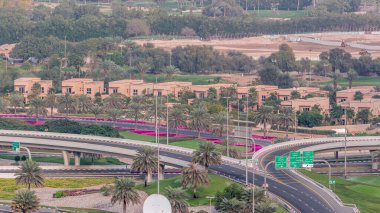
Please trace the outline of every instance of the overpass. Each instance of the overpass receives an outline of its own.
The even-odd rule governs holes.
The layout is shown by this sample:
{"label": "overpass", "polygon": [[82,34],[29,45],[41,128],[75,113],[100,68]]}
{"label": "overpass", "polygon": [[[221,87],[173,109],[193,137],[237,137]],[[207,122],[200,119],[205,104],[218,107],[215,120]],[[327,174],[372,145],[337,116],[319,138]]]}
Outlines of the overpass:
{"label": "overpass", "polygon": [[[18,141],[28,147],[45,148],[60,150],[67,152],[79,152],[102,153],[121,156],[132,156],[136,155],[138,149],[145,146],[153,147],[157,147],[157,144],[153,143],[124,139],[93,136],[77,135],[56,133],[0,130],[0,145],[10,145],[13,141]],[[277,171],[270,167],[270,171],[271,178],[266,182],[269,184],[268,191],[275,197],[280,199],[287,208],[294,212],[329,212],[346,213],[357,212],[354,208],[343,205],[336,195],[329,191],[291,171],[283,171],[287,176],[279,177]],[[264,182],[261,165],[265,162],[273,160],[275,155],[286,155],[290,150],[299,149],[308,146],[324,143],[337,142],[343,140],[340,138],[329,138],[325,139],[304,140],[281,143],[266,147],[261,150],[254,155],[254,160],[259,160],[259,165],[260,171],[255,172],[255,185],[261,186]],[[240,183],[244,183],[246,179],[245,170],[245,162],[222,156],[223,165],[209,167],[211,172],[224,176]],[[168,164],[180,167],[187,166],[191,160],[191,155],[194,150],[166,145],[160,145],[160,160]],[[252,172],[248,172],[248,181],[252,184],[253,176]],[[249,170],[253,170],[252,166],[250,166]]]}

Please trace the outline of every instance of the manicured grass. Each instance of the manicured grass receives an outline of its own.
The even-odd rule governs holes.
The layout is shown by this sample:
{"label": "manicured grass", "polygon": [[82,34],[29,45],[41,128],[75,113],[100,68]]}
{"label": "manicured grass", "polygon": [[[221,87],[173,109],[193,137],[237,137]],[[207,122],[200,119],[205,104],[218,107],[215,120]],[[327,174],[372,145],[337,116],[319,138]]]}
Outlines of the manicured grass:
{"label": "manicured grass", "polygon": [[[104,184],[110,184],[114,182],[114,178],[46,178],[45,181],[45,187],[58,188],[80,188],[94,186]],[[13,199],[13,197],[17,189],[24,188],[25,188],[25,186],[17,185],[16,184],[14,179],[0,179],[0,199],[5,200],[9,200]]]}
{"label": "manicured grass", "polygon": [[[183,141],[170,143],[170,145],[176,146],[193,149],[198,150],[200,145],[200,144],[204,142],[204,140],[196,139],[192,139],[194,140]],[[225,149],[226,147],[226,146],[218,144],[216,144],[216,148],[221,151]],[[245,151],[245,147],[231,146],[231,148],[236,149],[239,151]]]}
{"label": "manicured grass", "polygon": [[[352,203],[357,205],[361,212],[370,213],[375,213],[379,212],[380,206],[380,188],[379,181],[380,177],[371,176],[373,177],[357,177],[346,180],[340,177],[333,177],[336,182],[334,192],[341,198],[344,203]],[[305,170],[301,170],[299,171],[316,181],[328,187],[328,175],[319,174]]]}
{"label": "manicured grass", "polygon": [[[209,196],[215,196],[216,193],[225,190],[223,189],[233,183],[233,182],[227,179],[213,174],[209,174],[209,185],[200,187],[197,191],[198,198],[196,199],[192,198],[192,189],[186,189],[186,195],[190,206],[208,205],[210,200],[205,197]],[[165,195],[165,188],[169,186],[173,187],[173,188],[177,187],[181,187],[181,176],[171,178],[160,181],[160,192]],[[137,189],[144,191],[149,194],[153,194],[156,193],[157,187],[157,183],[153,182],[146,188],[142,185],[137,185]]]}
{"label": "manicured grass", "polygon": [[[172,81],[179,81],[183,82],[186,81],[191,82],[195,85],[203,85],[212,84],[216,82],[213,80],[217,78],[217,76],[201,75],[200,75],[174,75]],[[147,74],[144,76],[144,80],[147,82],[156,82],[156,78],[157,78],[157,82],[166,82],[165,76],[163,75],[157,75]]]}
{"label": "manicured grass", "polygon": [[[361,76],[354,80],[353,82],[353,86],[380,86],[380,77],[373,77],[365,76]],[[338,81],[338,84],[342,86],[348,86],[348,82],[346,79],[342,79]],[[325,82],[322,84],[330,84],[333,82],[329,81],[331,82]]]}
{"label": "manicured grass", "polygon": [[288,213],[288,211],[281,206],[277,206],[275,213]]}
{"label": "manicured grass", "polygon": [[[108,157],[105,158],[95,159],[93,164],[91,160],[92,159],[85,158],[81,158],[81,165],[126,165],[125,163],[121,162],[117,159]],[[48,157],[33,157],[33,160],[37,162],[42,162],[53,163],[62,164],[64,163],[63,158],[64,157],[54,156],[50,156]],[[5,159],[14,160],[14,155],[0,155],[0,158]],[[74,165],[74,159],[70,159],[70,164],[73,165]]]}
{"label": "manicured grass", "polygon": [[276,11],[268,10],[260,10],[258,14],[258,12],[253,10],[249,10],[248,12],[256,16],[263,18],[290,18],[301,17],[305,16],[305,12],[303,10],[295,11],[280,10]]}
{"label": "manicured grass", "polygon": [[87,209],[77,208],[63,207],[59,207],[60,210],[67,210],[72,212],[81,213],[113,213],[109,211],[100,210],[96,209]]}

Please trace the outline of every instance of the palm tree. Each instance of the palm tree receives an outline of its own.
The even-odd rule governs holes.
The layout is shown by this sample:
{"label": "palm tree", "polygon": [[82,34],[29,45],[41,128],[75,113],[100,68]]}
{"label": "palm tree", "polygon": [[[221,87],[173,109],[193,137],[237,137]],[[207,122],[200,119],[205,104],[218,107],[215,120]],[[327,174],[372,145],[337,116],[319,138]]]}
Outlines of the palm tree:
{"label": "palm tree", "polygon": [[189,205],[186,200],[184,191],[180,188],[173,188],[170,186],[165,189],[167,197],[168,198],[172,208],[172,212],[175,213],[188,213],[188,207]]}
{"label": "palm tree", "polygon": [[[229,148],[228,154],[230,155],[228,157],[234,158],[238,158],[240,157],[240,153],[237,149],[233,148]],[[226,156],[227,156],[227,148],[225,149],[223,149],[222,154]]]}
{"label": "palm tree", "polygon": [[9,103],[4,97],[0,97],[0,112],[3,113],[8,113],[8,109]]}
{"label": "palm tree", "polygon": [[198,131],[198,136],[200,139],[200,134],[202,130],[206,130],[209,126],[210,122],[210,115],[207,110],[207,108],[202,104],[201,104],[197,107],[196,107],[191,111],[190,116],[190,127]]}
{"label": "palm tree", "polygon": [[208,171],[209,166],[214,165],[220,165],[222,161],[221,157],[221,153],[216,150],[216,145],[210,142],[205,142],[201,144],[200,145],[199,150],[194,151],[192,161],[193,163],[201,165],[205,167],[206,171]]}
{"label": "palm tree", "polygon": [[112,94],[104,99],[104,103],[105,107],[109,109],[109,108],[113,108],[122,109],[125,107],[125,99],[126,97],[124,95],[116,93]]}
{"label": "palm tree", "polygon": [[115,123],[118,117],[119,118],[123,113],[123,111],[117,108],[112,108],[106,111],[107,115],[111,118],[113,122],[113,126],[115,126]]}
{"label": "palm tree", "polygon": [[351,69],[347,72],[347,77],[349,89],[353,88],[352,87],[352,84],[354,80],[358,78],[358,74],[355,70]]}
{"label": "palm tree", "polygon": [[335,71],[331,73],[331,77],[333,81],[334,92],[335,90],[336,92],[338,85],[338,80],[340,79],[341,75],[340,71],[339,70],[335,70]]}
{"label": "palm tree", "polygon": [[239,200],[236,198],[226,199],[228,198],[223,198],[220,204],[219,204],[221,212],[234,213],[238,213],[242,212],[243,208],[244,208],[245,204],[244,202]]}
{"label": "palm tree", "polygon": [[286,130],[286,138],[288,138],[288,135],[289,127],[294,126],[295,120],[295,114],[293,110],[293,108],[289,107],[285,107],[280,110],[280,114],[278,116],[277,120],[280,126],[284,127]]}
{"label": "palm tree", "polygon": [[11,207],[12,211],[18,212],[20,211],[23,213],[31,212],[35,212],[38,211],[39,207],[39,200],[34,191],[32,191],[25,189],[22,189],[18,190],[13,200]]}
{"label": "palm tree", "polygon": [[276,211],[276,207],[277,207],[275,204],[267,200],[266,201],[260,202],[255,206],[255,211],[256,209],[258,213],[274,213]]}
{"label": "palm tree", "polygon": [[209,183],[207,171],[201,168],[199,168],[199,166],[193,163],[190,166],[190,167],[182,169],[182,186],[186,188],[192,188],[193,190],[193,198],[197,198],[196,191],[197,193],[197,188],[201,186],[202,185],[206,185]]}
{"label": "palm tree", "polygon": [[214,132],[219,134],[221,137],[225,130],[224,129],[225,126],[227,121],[227,113],[225,112],[218,112],[220,113],[213,114],[212,117],[212,122],[217,126],[214,126]]}
{"label": "palm tree", "polygon": [[95,121],[97,124],[97,116],[101,114],[102,112],[103,114],[103,107],[98,104],[93,104],[93,105],[89,107],[89,113],[90,111],[93,115],[94,113]]}
{"label": "palm tree", "polygon": [[51,118],[53,116],[53,112],[54,108],[57,104],[57,98],[55,93],[49,93],[46,98],[45,101],[46,99],[46,106],[50,108],[50,114]]}
{"label": "palm tree", "polygon": [[157,161],[158,161],[155,150],[151,148],[147,147],[146,147],[141,150],[138,151],[137,155],[134,159],[132,166],[132,169],[140,171],[146,173],[144,186],[147,187],[147,184],[151,182],[151,179],[153,171],[157,170]]}
{"label": "palm tree", "polygon": [[119,203],[123,203],[123,213],[126,213],[126,206],[130,204],[134,205],[135,204],[139,204],[140,202],[140,197],[138,193],[134,188],[135,186],[135,182],[130,178],[117,178],[115,181],[115,185],[112,196],[111,201],[113,205],[118,202]]}
{"label": "palm tree", "polygon": [[66,93],[65,95],[61,96],[59,96],[57,100],[59,109],[64,112],[66,113],[66,119],[68,116],[69,112],[73,109],[75,101],[75,100],[70,93]]}
{"label": "palm tree", "polygon": [[133,118],[135,122],[135,126],[137,126],[137,123],[138,119],[144,117],[144,116],[143,112],[146,107],[146,105],[145,104],[133,101],[132,101],[128,104],[127,111],[127,117]]}
{"label": "palm tree", "polygon": [[45,107],[45,100],[39,97],[34,97],[30,102],[30,106],[28,111],[28,115],[35,115],[36,117],[36,122],[40,121],[39,120],[39,116],[41,115],[46,116],[47,114],[47,109]]}
{"label": "palm tree", "polygon": [[152,66],[148,63],[144,62],[139,62],[136,66],[136,67],[138,70],[140,74],[140,78],[143,79],[144,79],[144,75],[151,67]]}
{"label": "palm tree", "polygon": [[33,161],[28,159],[29,160],[24,161],[15,175],[16,177],[16,184],[21,185],[27,185],[29,190],[30,190],[32,184],[36,187],[42,187],[44,184],[44,180],[42,176],[42,170],[37,163]]}
{"label": "palm tree", "polygon": [[23,107],[24,105],[24,97],[21,93],[17,92],[13,93],[12,93],[9,98],[10,104],[12,107],[13,105],[14,113],[15,115],[17,112],[17,107]]}
{"label": "palm tree", "polygon": [[172,110],[170,111],[169,116],[169,126],[176,129],[176,134],[178,134],[178,128],[181,126],[185,126],[187,122],[187,112],[186,108],[180,105],[176,105],[178,106],[174,106]]}
{"label": "palm tree", "polygon": [[91,106],[91,98],[88,96],[84,94],[81,94],[75,97],[77,105],[76,109],[77,113],[78,111],[82,113],[86,112],[89,107]]}
{"label": "palm tree", "polygon": [[173,79],[174,74],[179,72],[179,69],[174,66],[167,66],[163,68],[163,72],[165,73],[166,77],[165,77],[168,81]]}
{"label": "palm tree", "polygon": [[[241,199],[245,204],[244,207],[244,212],[252,212],[252,197],[253,199],[252,192],[252,188],[247,188],[242,192]],[[254,191],[255,204],[265,201],[265,191],[260,188],[255,188]]]}
{"label": "palm tree", "polygon": [[262,106],[254,117],[254,120],[256,124],[263,124],[264,130],[264,136],[268,135],[267,134],[267,124],[272,122],[273,118],[274,120],[273,107],[271,106],[264,106],[266,105]]}

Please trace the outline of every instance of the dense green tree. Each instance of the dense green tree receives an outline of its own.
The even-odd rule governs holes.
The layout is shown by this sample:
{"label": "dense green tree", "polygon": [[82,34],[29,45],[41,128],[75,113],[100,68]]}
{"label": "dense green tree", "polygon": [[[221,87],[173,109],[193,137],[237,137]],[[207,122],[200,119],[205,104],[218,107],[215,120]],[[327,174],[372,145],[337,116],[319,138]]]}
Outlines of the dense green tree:
{"label": "dense green tree", "polygon": [[244,11],[234,0],[226,0],[222,1],[220,0],[216,0],[218,1],[214,1],[208,6],[203,10],[203,14],[207,16],[213,16],[211,17],[222,16],[224,17],[229,16],[227,17],[235,16],[239,16],[243,15]]}
{"label": "dense green tree", "polygon": [[363,93],[359,91],[356,91],[354,95],[354,100],[361,101],[363,100]]}
{"label": "dense green tree", "polygon": [[283,71],[294,71],[296,67],[296,62],[295,55],[292,48],[287,44],[281,44],[278,52],[272,54],[269,58],[269,60],[270,60],[275,64]]}
{"label": "dense green tree", "polygon": [[42,187],[44,184],[44,180],[42,174],[42,170],[37,163],[29,159],[23,162],[20,167],[17,171],[15,175],[16,177],[16,184],[21,185],[26,185],[29,190],[30,190],[32,184],[36,187]]}
{"label": "dense green tree", "polygon": [[356,120],[364,124],[367,124],[369,122],[372,115],[371,111],[368,109],[363,109],[359,111],[358,111],[356,116]]}
{"label": "dense green tree", "polygon": [[317,111],[302,111],[297,117],[298,124],[302,126],[310,127],[319,126],[321,125],[323,120],[323,116]]}
{"label": "dense green tree", "polygon": [[3,97],[0,97],[0,113],[8,113],[8,110],[9,104],[8,100]]}
{"label": "dense green tree", "polygon": [[291,99],[300,99],[301,98],[301,94],[297,91],[295,90],[291,92]]}
{"label": "dense green tree", "polygon": [[349,89],[351,89],[352,88],[352,84],[354,80],[358,78],[358,73],[354,70],[350,69],[347,73],[347,77]]}
{"label": "dense green tree", "polygon": [[260,78],[262,84],[271,85],[278,85],[278,80],[281,74],[281,72],[278,67],[272,64],[265,64],[263,68],[259,70],[259,74]]}
{"label": "dense green tree", "polygon": [[96,103],[94,104],[93,104],[90,106],[89,107],[88,111],[92,114],[93,114],[95,118],[95,122],[97,122],[97,119],[98,115],[102,114],[104,112],[104,108],[100,105]]}
{"label": "dense green tree", "polygon": [[126,208],[128,204],[132,204],[132,205],[141,203],[140,202],[140,196],[135,188],[135,182],[130,178],[118,178],[116,179],[115,180],[115,185],[114,189],[112,193],[111,202],[112,204],[119,203],[123,203],[123,213],[127,213],[127,208]]}
{"label": "dense green tree", "polygon": [[339,70],[344,73],[348,72],[349,70],[352,66],[352,58],[351,54],[340,48],[335,48],[328,51],[328,60],[332,66],[332,70],[333,72],[337,70]]}
{"label": "dense green tree", "polygon": [[11,209],[16,212],[20,212],[25,213],[30,212],[34,212],[38,211],[40,203],[39,204],[39,200],[34,191],[32,191],[25,189],[19,189],[16,193],[16,194],[13,200],[12,199]]}

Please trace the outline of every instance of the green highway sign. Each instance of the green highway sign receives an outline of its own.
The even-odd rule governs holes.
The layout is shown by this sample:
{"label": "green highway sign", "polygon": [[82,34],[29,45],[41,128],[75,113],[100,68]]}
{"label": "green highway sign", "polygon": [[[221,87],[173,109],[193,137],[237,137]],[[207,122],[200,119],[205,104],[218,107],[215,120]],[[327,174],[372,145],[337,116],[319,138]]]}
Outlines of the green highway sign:
{"label": "green highway sign", "polygon": [[301,156],[300,152],[290,152],[289,157],[290,155],[290,162],[289,167],[292,168],[300,168],[301,166]]}
{"label": "green highway sign", "polygon": [[19,152],[20,148],[20,143],[18,142],[12,142],[12,151]]}
{"label": "green highway sign", "polygon": [[314,152],[312,151],[304,151],[302,154],[302,167],[313,167],[314,163]]}
{"label": "green highway sign", "polygon": [[287,167],[287,157],[285,156],[275,156],[275,168],[278,169],[286,169]]}
{"label": "green highway sign", "polygon": [[336,181],[334,180],[330,180],[329,183],[331,185],[335,185],[336,183]]}

